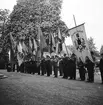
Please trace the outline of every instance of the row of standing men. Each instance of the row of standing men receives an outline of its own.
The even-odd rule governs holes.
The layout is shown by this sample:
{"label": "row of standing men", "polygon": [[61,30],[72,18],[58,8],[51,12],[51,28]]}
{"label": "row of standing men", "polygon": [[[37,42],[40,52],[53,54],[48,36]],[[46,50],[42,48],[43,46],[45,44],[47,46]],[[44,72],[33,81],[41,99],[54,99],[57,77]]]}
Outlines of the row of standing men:
{"label": "row of standing men", "polygon": [[[17,63],[16,67],[17,65],[17,72],[27,73],[32,74],[38,73],[38,75],[43,75],[47,74],[47,76],[49,76],[53,74],[54,74],[54,77],[63,76],[63,78],[68,78],[69,75],[70,77],[71,78],[76,79],[76,61],[75,56],[67,57],[65,53],[64,56],[65,57],[60,58],[60,57],[56,55],[57,56],[53,56],[50,58],[51,57],[47,55],[45,59],[44,56],[42,59],[38,59],[38,61],[30,59],[31,60],[25,61],[19,66]],[[15,66],[14,68],[15,64],[12,68],[12,70],[11,70],[10,63],[8,63],[7,66],[7,71],[11,71],[15,71]]]}
{"label": "row of standing men", "polygon": [[[31,60],[23,62],[19,67],[17,64],[17,72],[20,72],[32,74],[38,73],[38,75],[44,75],[46,74],[48,76],[52,75],[53,72],[55,78],[56,77],[61,76],[66,79],[69,77],[69,79],[74,79],[75,81],[76,77],[76,71],[78,67],[80,78],[83,81],[87,80],[86,79],[86,74],[88,74],[88,78],[87,81],[90,82],[94,82],[94,69],[95,63],[94,63],[87,57],[86,56],[86,60],[84,64],[81,59],[77,60],[75,54],[71,54],[73,55],[71,57],[67,57],[65,53],[64,55],[65,56],[61,58],[56,55],[57,56],[52,56],[50,59],[50,56],[46,56],[46,58],[39,59],[38,61],[30,59]],[[9,67],[10,63],[9,65],[8,63],[7,70],[10,71],[10,65]],[[15,71],[15,67],[14,66],[13,71]],[[103,77],[101,74],[101,78]],[[100,66],[102,65],[101,63]],[[100,70],[101,72],[101,67]],[[103,78],[102,81],[103,83]]]}

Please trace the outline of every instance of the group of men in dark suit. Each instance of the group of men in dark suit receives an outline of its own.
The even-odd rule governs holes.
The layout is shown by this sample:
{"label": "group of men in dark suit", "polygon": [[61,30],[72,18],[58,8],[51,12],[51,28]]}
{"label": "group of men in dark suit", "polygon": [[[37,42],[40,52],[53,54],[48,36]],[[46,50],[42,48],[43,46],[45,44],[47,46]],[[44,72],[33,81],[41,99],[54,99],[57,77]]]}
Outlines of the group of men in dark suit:
{"label": "group of men in dark suit", "polygon": [[80,77],[81,81],[85,81],[86,79],[86,74],[85,76],[86,72],[88,74],[87,81],[88,82],[92,82],[90,83],[94,82],[94,71],[95,73],[94,69],[95,63],[94,62],[90,60],[88,56],[86,56],[85,60],[85,64],[81,59],[80,57],[77,63],[77,66],[79,70]]}
{"label": "group of men in dark suit", "polygon": [[[86,80],[85,76],[86,72],[88,74],[87,78],[87,82],[93,83],[94,82],[94,78],[95,66],[96,66],[95,62],[95,58],[93,58],[93,61],[90,60],[88,56],[86,56],[85,61],[85,63],[83,63],[81,59],[78,60],[77,65],[77,66],[79,70],[80,78],[82,81]],[[99,65],[98,66],[100,71],[102,84],[103,84],[103,54],[102,52],[101,57],[99,63]],[[92,55],[92,57],[93,57],[93,56]]]}
{"label": "group of men in dark suit", "polygon": [[75,81],[76,77],[76,57],[73,53],[71,57],[66,57],[66,55],[64,55],[63,62],[63,78],[66,78],[66,80],[69,76],[70,78],[69,79],[74,79]]}
{"label": "group of men in dark suit", "polygon": [[[52,74],[53,72],[54,77],[62,76],[63,78],[68,79],[66,78],[70,77],[70,79],[76,79],[76,60],[75,55],[73,55],[70,57],[66,56],[66,54],[64,54],[64,57],[60,57],[56,55],[51,57],[50,59],[50,56],[47,56],[45,60],[44,58],[41,62],[41,69],[42,73],[43,71],[47,71],[45,73],[47,72],[47,76],[53,75]],[[44,63],[45,67],[43,65]]]}
{"label": "group of men in dark suit", "polygon": [[[58,77],[59,73],[61,77],[62,75],[64,79],[65,78],[71,77],[69,78],[73,79],[76,79],[76,61],[75,56],[72,55],[71,58],[67,56],[66,55],[65,53],[64,56],[65,57],[60,57],[57,55],[50,57],[48,54],[45,59],[43,56],[41,60],[40,57],[37,61],[35,60],[30,59],[30,60],[23,62],[19,67],[17,63],[16,65],[17,71],[18,72],[33,74],[38,73],[38,75],[44,75],[46,74],[48,76],[52,75],[53,73],[54,77]],[[14,71],[16,70],[12,70],[10,66],[11,66],[9,62],[7,66],[7,71]]]}
{"label": "group of men in dark suit", "polygon": [[[23,62],[19,67],[17,63],[17,72],[27,73],[32,74],[38,73],[38,75],[44,75],[46,74],[47,76],[54,75],[54,77],[62,76],[64,79],[68,79],[68,76],[70,80],[71,79],[75,80],[76,78],[76,69],[78,68],[80,76],[80,79],[83,81],[87,80],[86,79],[85,75],[87,72],[88,76],[87,81],[90,82],[94,82],[94,71],[95,73],[94,69],[95,63],[92,62],[89,58],[90,57],[86,57],[85,63],[83,63],[81,59],[77,60],[75,54],[72,54],[71,57],[66,56],[66,55],[65,53],[63,57],[59,57],[58,55],[52,56],[51,59],[49,55],[47,55],[45,59],[44,56],[41,60],[40,57],[37,61],[35,60],[30,59],[30,60]],[[100,70],[101,74],[102,83],[103,85],[103,54],[101,54],[101,57],[99,65]],[[9,62],[7,65],[7,70],[8,72],[13,71],[15,71],[15,67],[14,67],[15,65],[12,66],[12,70],[11,68],[11,64]]]}

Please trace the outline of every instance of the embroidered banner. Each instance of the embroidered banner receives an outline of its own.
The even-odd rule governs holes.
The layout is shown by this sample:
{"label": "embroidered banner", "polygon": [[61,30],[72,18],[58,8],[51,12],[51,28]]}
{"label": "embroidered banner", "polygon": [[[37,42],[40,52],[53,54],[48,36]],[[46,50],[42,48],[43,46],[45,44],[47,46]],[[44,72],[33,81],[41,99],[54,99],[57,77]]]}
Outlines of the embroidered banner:
{"label": "embroidered banner", "polygon": [[73,44],[75,47],[75,53],[77,57],[77,58],[81,58],[82,61],[85,62],[85,57],[88,56],[89,57],[91,61],[93,61],[89,48],[87,38],[86,36],[84,24],[82,24],[77,26],[73,28],[72,27],[69,31],[69,35],[70,33]]}

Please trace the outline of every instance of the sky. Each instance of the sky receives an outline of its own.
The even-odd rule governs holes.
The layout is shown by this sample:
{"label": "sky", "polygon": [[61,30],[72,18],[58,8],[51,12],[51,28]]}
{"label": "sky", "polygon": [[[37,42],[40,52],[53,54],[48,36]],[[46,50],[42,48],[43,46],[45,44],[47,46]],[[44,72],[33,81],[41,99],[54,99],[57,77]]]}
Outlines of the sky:
{"label": "sky", "polygon": [[[71,28],[75,26],[73,18],[73,14],[75,17],[77,26],[78,25],[84,23],[85,23],[85,27],[87,38],[88,38],[92,37],[94,40],[95,45],[97,48],[97,50],[100,50],[101,46],[102,44],[103,46],[103,41],[102,37],[103,33],[103,0],[63,0],[61,15],[61,19],[65,22],[69,29],[70,28]],[[0,0],[0,8],[5,9],[5,8],[10,10],[11,11],[13,10],[13,6],[16,4],[16,0]],[[72,45],[71,37],[68,37],[66,40],[66,44],[68,45]]]}

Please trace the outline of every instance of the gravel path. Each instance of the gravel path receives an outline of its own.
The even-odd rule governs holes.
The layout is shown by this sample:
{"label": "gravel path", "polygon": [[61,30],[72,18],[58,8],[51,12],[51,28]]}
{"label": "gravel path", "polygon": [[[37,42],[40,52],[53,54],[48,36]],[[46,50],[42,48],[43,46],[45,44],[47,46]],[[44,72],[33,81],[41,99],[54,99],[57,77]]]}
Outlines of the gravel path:
{"label": "gravel path", "polygon": [[100,83],[100,79],[98,75],[95,76],[95,83],[89,83],[76,80],[70,80],[62,79],[61,77],[57,78],[53,78],[53,76],[50,77],[42,76],[27,74],[20,73],[14,72],[6,72],[6,70],[0,70],[0,74],[3,74],[7,76],[9,78],[0,79],[0,105],[103,105],[103,85],[101,84]]}

